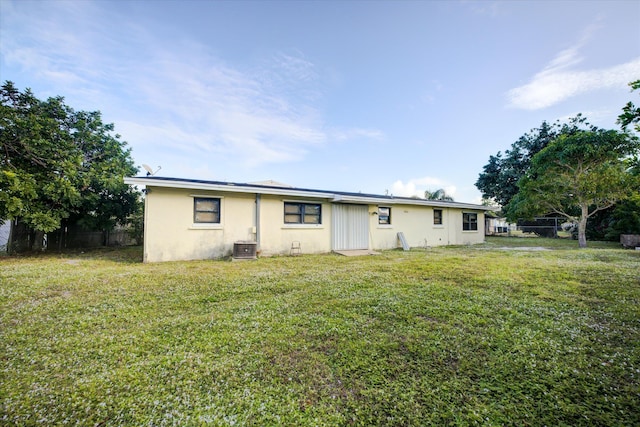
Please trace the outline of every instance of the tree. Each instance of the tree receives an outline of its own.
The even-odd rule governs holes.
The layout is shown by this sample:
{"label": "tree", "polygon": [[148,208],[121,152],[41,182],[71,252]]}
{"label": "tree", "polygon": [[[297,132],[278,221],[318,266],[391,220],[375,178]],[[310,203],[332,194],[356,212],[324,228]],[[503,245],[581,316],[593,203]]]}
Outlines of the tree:
{"label": "tree", "polygon": [[425,199],[429,200],[450,201],[454,201],[453,197],[447,195],[445,190],[443,189],[438,189],[434,191],[426,190],[424,194]]}
{"label": "tree", "polygon": [[[633,124],[636,132],[640,132],[640,107],[636,107],[632,102],[628,102],[623,109],[623,113],[619,115],[617,123],[619,123],[623,130],[627,130],[629,125]],[[628,84],[632,89],[632,91],[640,89],[640,79],[635,81]]]}
{"label": "tree", "polygon": [[[590,218],[587,227],[587,238],[593,238],[612,240],[619,240],[621,234],[640,234],[640,178],[636,180],[638,184],[631,197],[621,201],[611,208],[602,211]],[[640,132],[640,108],[636,107],[632,102],[628,102],[622,109],[622,113],[618,117],[617,123],[620,124],[623,131],[628,132],[633,128],[636,132]],[[630,165],[629,172],[636,177],[640,177],[640,159],[636,155],[635,159],[631,158],[628,160]],[[640,80],[629,83],[632,91],[640,89]],[[635,126],[630,129],[631,124]]]}
{"label": "tree", "polygon": [[596,130],[596,128],[590,125],[582,115],[578,114],[575,118],[571,118],[567,123],[556,122],[552,124],[543,121],[539,128],[532,129],[529,133],[526,133],[511,145],[511,149],[504,153],[499,152],[494,156],[490,156],[489,161],[483,168],[475,185],[481,191],[483,198],[494,200],[498,204],[503,207],[503,212],[507,213],[509,202],[519,192],[518,182],[528,171],[533,157],[550,143],[561,135],[571,135],[583,129]]}
{"label": "tree", "polygon": [[635,176],[628,172],[628,155],[636,153],[640,146],[638,138],[612,130],[584,130],[568,135],[560,135],[532,158],[529,170],[518,182],[519,191],[509,203],[507,216],[511,221],[520,218],[529,218],[543,214],[555,213],[577,223],[579,247],[586,247],[586,227],[588,219],[597,213],[612,206],[618,201],[628,197],[635,186]]}
{"label": "tree", "polygon": [[50,231],[56,228],[68,209],[80,202],[80,196],[74,185],[76,164],[79,160],[75,155],[70,138],[68,120],[69,111],[63,104],[61,98],[51,98],[43,102],[36,99],[28,88],[24,93],[18,92],[10,81],[2,85],[0,107],[0,142],[2,150],[0,160],[0,217],[7,219],[21,218],[25,222],[39,230]]}
{"label": "tree", "polygon": [[130,151],[118,135],[113,135],[113,124],[103,124],[100,112],[75,111],[64,103],[64,97],[55,97],[42,101],[38,100],[28,88],[23,93],[16,89],[12,82],[6,81],[0,89],[0,219],[18,219],[29,228],[42,232],[50,232],[59,228],[63,220],[71,218],[89,226],[105,228],[111,227],[117,222],[122,222],[139,207],[138,195],[130,187],[124,184],[123,177],[138,172],[132,161]]}

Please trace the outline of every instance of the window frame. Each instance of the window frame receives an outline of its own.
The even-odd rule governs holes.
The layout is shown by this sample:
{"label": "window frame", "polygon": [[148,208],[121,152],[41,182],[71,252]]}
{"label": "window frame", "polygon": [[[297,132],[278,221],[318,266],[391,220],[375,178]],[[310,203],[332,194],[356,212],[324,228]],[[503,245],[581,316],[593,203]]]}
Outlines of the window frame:
{"label": "window frame", "polygon": [[[433,225],[436,226],[443,226],[443,217],[444,219],[443,213],[443,209],[433,209]],[[437,213],[435,212],[439,212],[439,216],[435,214]],[[439,222],[437,222],[437,219],[439,219]]]}
{"label": "window frame", "polygon": [[[283,208],[283,223],[287,226],[317,226],[322,225],[322,203],[290,201],[284,201]],[[287,206],[297,206],[300,210],[297,212],[287,212]],[[317,222],[307,222],[304,220],[308,217],[312,218],[317,216]],[[313,212],[307,214],[307,208],[317,209],[317,213]],[[290,217],[295,216],[299,217],[297,221],[288,220],[288,216]]]}
{"label": "window frame", "polygon": [[[193,196],[193,224],[202,226],[211,225],[221,225],[221,213],[222,207],[221,198],[217,197],[211,197]],[[198,213],[210,213],[217,214],[217,218],[212,221],[206,221],[198,219]],[[198,209],[198,203],[204,201],[212,201],[214,204],[214,210],[208,210]]]}
{"label": "window frame", "polygon": [[[478,212],[463,212],[462,225],[462,230],[470,232],[478,232]],[[475,228],[471,227],[474,226]]]}

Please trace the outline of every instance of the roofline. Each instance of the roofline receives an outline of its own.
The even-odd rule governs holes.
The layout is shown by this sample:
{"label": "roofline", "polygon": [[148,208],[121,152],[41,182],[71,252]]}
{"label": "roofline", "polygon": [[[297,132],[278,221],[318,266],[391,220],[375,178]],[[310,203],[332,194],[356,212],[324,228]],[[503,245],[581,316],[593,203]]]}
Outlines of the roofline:
{"label": "roofline", "polygon": [[243,183],[224,182],[164,177],[149,177],[125,177],[124,182],[130,185],[200,190],[261,194],[324,199],[334,203],[375,204],[404,205],[414,205],[435,207],[468,209],[488,211],[490,207],[475,204],[404,197],[397,197],[390,195],[381,195],[322,190]]}

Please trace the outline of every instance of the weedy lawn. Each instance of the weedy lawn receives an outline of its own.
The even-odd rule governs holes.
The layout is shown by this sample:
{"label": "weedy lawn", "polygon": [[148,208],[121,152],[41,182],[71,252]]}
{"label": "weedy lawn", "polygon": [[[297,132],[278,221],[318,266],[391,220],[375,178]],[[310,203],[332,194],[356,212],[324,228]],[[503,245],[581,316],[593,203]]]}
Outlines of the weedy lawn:
{"label": "weedy lawn", "polygon": [[208,261],[142,264],[140,248],[0,259],[0,425],[164,426],[219,425],[420,425],[577,425],[624,426],[640,424],[640,251],[618,249],[616,244],[591,244],[592,248],[578,251],[576,242],[495,238],[480,246],[387,251],[378,256],[348,257],[333,255],[265,258],[248,262]]}

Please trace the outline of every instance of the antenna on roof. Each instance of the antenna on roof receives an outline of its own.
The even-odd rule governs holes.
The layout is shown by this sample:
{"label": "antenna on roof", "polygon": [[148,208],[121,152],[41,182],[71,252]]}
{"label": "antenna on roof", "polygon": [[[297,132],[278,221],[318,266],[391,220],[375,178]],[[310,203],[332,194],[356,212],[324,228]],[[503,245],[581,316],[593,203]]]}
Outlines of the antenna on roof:
{"label": "antenna on roof", "polygon": [[152,176],[156,174],[160,169],[161,171],[161,166],[158,166],[158,169],[154,172],[150,166],[146,164],[142,164],[143,168],[147,171],[147,176]]}

